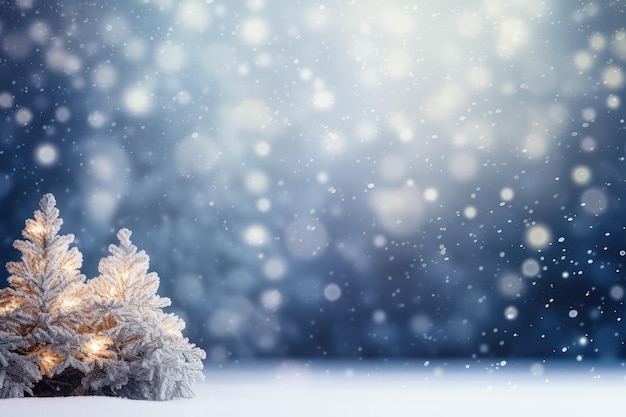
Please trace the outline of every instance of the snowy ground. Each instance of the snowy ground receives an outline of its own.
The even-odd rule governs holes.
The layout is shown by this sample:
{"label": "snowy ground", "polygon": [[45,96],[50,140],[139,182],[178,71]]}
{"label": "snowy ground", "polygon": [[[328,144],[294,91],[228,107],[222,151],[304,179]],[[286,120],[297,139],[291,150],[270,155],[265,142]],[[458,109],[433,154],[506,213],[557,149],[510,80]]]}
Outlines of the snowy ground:
{"label": "snowy ground", "polygon": [[621,409],[623,395],[626,390],[626,369],[623,364],[577,364],[573,366],[527,362],[509,363],[420,362],[387,364],[338,362],[311,364],[288,362],[279,364],[232,365],[221,369],[207,369],[207,380],[197,385],[195,398],[161,403],[97,397],[0,400],[0,416],[5,417],[45,416],[50,417],[87,416],[92,417],[130,416],[171,417],[216,416],[363,416],[404,415],[408,416],[477,415],[484,416],[589,415]]}

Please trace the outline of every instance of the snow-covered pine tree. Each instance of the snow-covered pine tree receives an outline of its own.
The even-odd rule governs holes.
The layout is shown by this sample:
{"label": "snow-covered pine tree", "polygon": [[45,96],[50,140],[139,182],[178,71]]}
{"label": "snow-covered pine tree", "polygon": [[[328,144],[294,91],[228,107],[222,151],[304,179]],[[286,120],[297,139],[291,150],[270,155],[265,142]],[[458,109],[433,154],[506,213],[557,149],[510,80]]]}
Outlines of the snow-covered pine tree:
{"label": "snow-covered pine tree", "polygon": [[122,229],[116,234],[121,244],[108,246],[111,255],[101,260],[98,268],[100,275],[88,282],[89,294],[89,315],[94,322],[93,330],[96,347],[111,354],[96,364],[83,380],[83,389],[99,394],[120,396],[137,399],[163,400],[193,396],[192,387],[195,381],[203,378],[202,369],[205,352],[188,341],[182,334],[184,323],[177,316],[163,312],[162,308],[171,305],[170,299],[160,297],[156,294],[159,284],[159,276],[154,272],[148,273],[149,257],[144,251],[137,252],[137,247],[130,242],[131,230]]}
{"label": "snow-covered pine tree", "polygon": [[[19,392],[20,386],[23,391],[33,395],[73,394],[71,379],[75,380],[88,369],[83,360],[83,338],[75,331],[81,322],[81,315],[75,311],[85,287],[85,277],[79,272],[82,262],[82,255],[77,248],[68,248],[74,240],[74,235],[58,235],[62,223],[54,196],[46,193],[39,203],[40,209],[34,212],[34,219],[27,219],[22,235],[25,240],[16,240],[13,246],[22,253],[21,262],[8,262],[6,266],[10,276],[8,280],[10,287],[3,290],[0,296],[0,354],[5,380],[0,386],[2,394],[14,395]],[[30,360],[36,361],[41,375],[30,366]],[[26,373],[16,378],[16,369],[21,369]],[[17,359],[18,355],[25,356],[23,361]],[[71,391],[65,392],[67,386]]]}

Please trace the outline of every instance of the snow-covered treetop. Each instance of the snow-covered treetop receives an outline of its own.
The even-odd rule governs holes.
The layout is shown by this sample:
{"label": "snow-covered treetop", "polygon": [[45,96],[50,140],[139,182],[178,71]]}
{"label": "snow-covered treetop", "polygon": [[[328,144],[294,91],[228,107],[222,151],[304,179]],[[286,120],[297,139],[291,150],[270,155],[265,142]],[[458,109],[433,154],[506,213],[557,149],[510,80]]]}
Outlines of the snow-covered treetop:
{"label": "snow-covered treetop", "polygon": [[120,245],[111,244],[108,249],[111,255],[102,259],[99,263],[98,269],[100,276],[91,280],[89,284],[93,292],[102,303],[127,303],[142,309],[159,309],[171,305],[170,298],[162,298],[156,295],[160,281],[158,275],[154,272],[148,272],[149,266],[149,256],[143,251],[137,251],[137,247],[131,243],[130,237],[132,233],[129,229],[123,228],[117,234]]}

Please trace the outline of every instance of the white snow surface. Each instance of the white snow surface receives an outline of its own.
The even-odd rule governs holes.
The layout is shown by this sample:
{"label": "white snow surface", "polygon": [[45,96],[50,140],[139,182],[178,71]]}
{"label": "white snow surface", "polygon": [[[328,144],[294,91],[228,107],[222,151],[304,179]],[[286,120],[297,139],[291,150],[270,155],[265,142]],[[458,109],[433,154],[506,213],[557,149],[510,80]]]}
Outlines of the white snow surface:
{"label": "white snow surface", "polygon": [[287,362],[272,364],[231,365],[206,371],[207,379],[195,386],[196,398],[162,402],[142,401],[102,397],[31,398],[0,400],[0,416],[5,417],[26,417],[30,416],[65,417],[71,416],[106,417],[132,416],[136,417],[253,416],[293,417],[300,416],[441,416],[478,415],[483,416],[592,415],[621,409],[623,395],[626,390],[626,369],[623,363],[603,364],[550,365],[540,362],[523,362],[510,365],[503,362],[477,363],[420,361],[403,363],[363,363],[345,362],[317,363]]}

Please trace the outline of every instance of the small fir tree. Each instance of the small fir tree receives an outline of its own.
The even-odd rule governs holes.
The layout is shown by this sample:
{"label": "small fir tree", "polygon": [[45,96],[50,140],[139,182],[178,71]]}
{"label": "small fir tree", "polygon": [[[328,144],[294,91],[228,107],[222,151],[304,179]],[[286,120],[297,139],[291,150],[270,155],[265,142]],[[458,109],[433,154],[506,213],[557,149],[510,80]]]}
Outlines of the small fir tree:
{"label": "small fir tree", "polygon": [[10,287],[4,291],[0,299],[3,304],[3,319],[0,323],[0,330],[11,335],[20,336],[22,340],[9,342],[3,337],[8,354],[18,351],[29,358],[35,358],[43,378],[34,387],[35,394],[43,395],[50,389],[57,391],[62,387],[55,382],[77,375],[76,371],[86,372],[87,368],[83,362],[81,345],[83,338],[75,331],[82,317],[75,310],[84,287],[85,276],[79,273],[82,262],[82,255],[77,248],[68,248],[74,240],[73,234],[57,235],[62,224],[53,194],[45,194],[39,203],[40,209],[34,212],[34,219],[28,219],[22,234],[25,240],[16,240],[13,246],[22,253],[21,262],[9,262],[6,266],[10,276],[8,280]]}
{"label": "small fir tree", "polygon": [[116,234],[121,244],[108,246],[111,255],[101,260],[99,266],[100,275],[89,282],[90,314],[93,318],[95,332],[112,353],[114,357],[97,365],[83,381],[85,389],[99,391],[103,390],[129,398],[158,400],[193,396],[192,386],[195,381],[202,378],[202,361],[206,354],[181,335],[185,324],[176,315],[163,313],[162,308],[170,305],[171,301],[156,294],[159,284],[159,276],[154,272],[149,272],[149,256],[143,251],[139,251],[130,241],[131,231],[123,228]]}
{"label": "small fir tree", "polygon": [[182,336],[184,322],[175,315],[163,313],[162,308],[170,305],[170,299],[157,296],[159,278],[155,272],[148,273],[149,259],[143,250],[139,252],[130,240],[131,232],[127,229],[119,230],[120,246],[110,245],[110,256],[101,260],[99,267],[100,276],[85,283],[85,278],[79,271],[83,257],[76,248],[69,248],[74,239],[73,235],[58,235],[62,223],[52,194],[45,194],[33,219],[27,220],[23,234],[24,240],[16,240],[13,246],[23,254],[21,262],[7,262],[10,287],[0,290],[0,398],[31,396],[68,395],[112,395],[138,399],[163,400],[193,396],[192,387],[195,381],[203,378],[202,370],[205,353]]}

